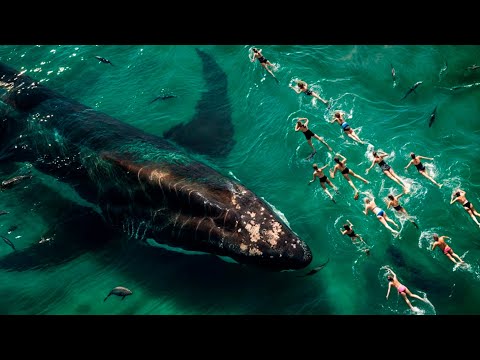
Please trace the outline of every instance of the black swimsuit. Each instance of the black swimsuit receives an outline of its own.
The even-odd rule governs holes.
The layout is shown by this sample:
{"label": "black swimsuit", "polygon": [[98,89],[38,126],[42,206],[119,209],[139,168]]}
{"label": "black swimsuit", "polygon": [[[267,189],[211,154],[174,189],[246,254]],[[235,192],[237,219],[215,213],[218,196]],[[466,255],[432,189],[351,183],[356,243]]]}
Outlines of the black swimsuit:
{"label": "black swimsuit", "polygon": [[268,61],[264,56],[260,56],[262,57],[258,58],[259,62],[262,63],[267,63]]}
{"label": "black swimsuit", "polygon": [[398,211],[402,210],[402,206],[398,205],[393,207],[395,208],[394,209]]}
{"label": "black swimsuit", "polygon": [[346,233],[349,237],[353,237],[352,238],[357,236],[353,230],[352,231],[351,233]]}
{"label": "black swimsuit", "polygon": [[388,164],[387,165],[383,159],[378,163],[378,164],[383,171],[387,171],[391,169],[391,168]]}
{"label": "black swimsuit", "polygon": [[350,169],[347,167],[345,167],[345,169],[340,172],[343,174],[349,174]]}
{"label": "black swimsuit", "polygon": [[312,131],[308,129],[307,131],[303,132],[307,140],[308,140],[312,139],[310,138],[316,135],[312,132]]}
{"label": "black swimsuit", "polygon": [[414,164],[418,171],[423,171],[425,170],[425,166],[420,162],[420,163],[416,165]]}
{"label": "black swimsuit", "polygon": [[312,95],[313,91],[309,89],[307,89],[306,91],[305,89],[305,94],[308,95]]}
{"label": "black swimsuit", "polygon": [[324,183],[325,182],[327,181],[327,177],[325,174],[324,176],[320,178],[320,182]]}

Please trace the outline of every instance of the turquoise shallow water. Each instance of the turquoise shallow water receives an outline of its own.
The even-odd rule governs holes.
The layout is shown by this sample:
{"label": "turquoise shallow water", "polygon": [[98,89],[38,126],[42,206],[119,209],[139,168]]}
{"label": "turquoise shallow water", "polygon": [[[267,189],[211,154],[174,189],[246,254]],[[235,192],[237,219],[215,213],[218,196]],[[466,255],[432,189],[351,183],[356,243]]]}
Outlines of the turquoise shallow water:
{"label": "turquoise shallow water", "polygon": [[[480,59],[480,46],[358,46],[350,45],[260,46],[268,59],[277,65],[275,72],[280,84],[264,73],[258,62],[251,63],[248,58],[249,45],[198,47],[212,54],[227,75],[234,127],[234,147],[228,158],[214,162],[222,172],[238,179],[283,214],[294,231],[311,247],[314,257],[312,266],[330,259],[328,265],[315,275],[303,278],[297,276],[308,271],[275,273],[265,272],[225,262],[211,255],[193,255],[167,251],[153,254],[144,247],[131,252],[120,246],[86,254],[44,269],[0,272],[0,314],[410,314],[404,302],[394,291],[386,301],[385,266],[390,266],[411,291],[427,297],[430,304],[413,301],[423,314],[478,314],[480,301],[479,230],[459,204],[449,205],[450,193],[457,187],[464,189],[469,200],[480,209],[478,154],[480,103],[480,70],[465,70]],[[62,94],[158,136],[175,125],[190,120],[204,88],[201,62],[192,46],[84,46],[66,45],[26,46],[0,46],[0,61],[27,73]],[[69,186],[38,176],[0,195],[0,208],[11,213],[0,217],[0,233],[10,238],[19,251],[40,240],[42,235],[59,221],[61,207],[70,201],[83,202]],[[401,189],[374,167],[367,176],[364,171],[370,164],[369,146],[356,144],[343,134],[338,124],[329,124],[332,113],[321,104],[288,89],[288,81],[300,77],[332,103],[332,108],[345,110],[349,122],[362,138],[391,155],[387,161],[410,186],[412,192],[400,201],[419,224],[419,230],[389,209],[388,215],[401,225],[401,235],[395,239],[371,214],[363,215],[363,194],[374,194],[379,205],[386,208],[382,199],[392,191],[398,193]],[[357,202],[348,183],[338,175],[332,180],[340,189],[336,204],[330,201],[317,183],[307,186],[312,174],[311,163],[332,164],[332,157],[319,142],[314,142],[318,152],[312,161],[305,160],[310,150],[303,135],[294,132],[294,117],[309,117],[312,131],[324,136],[334,150],[348,157],[348,166],[371,182],[367,185],[354,180],[362,194]],[[458,269],[439,251],[430,251],[429,246],[433,232],[451,237],[451,247],[469,265]],[[424,162],[437,181],[445,184],[441,190],[421,176],[413,166],[404,171],[410,151],[436,159]],[[337,230],[348,218],[372,248],[368,258]],[[122,301],[117,296],[102,302],[109,289],[119,285],[132,289],[134,294]],[[30,165],[1,163],[1,178],[7,178]],[[163,92],[176,94],[177,98],[148,103]],[[423,81],[416,93],[399,100],[416,81]],[[437,105],[437,117],[432,127],[427,126],[430,114]],[[95,54],[110,59],[114,65],[103,64],[94,59]],[[0,247],[0,258],[13,250],[3,242]],[[390,63],[396,68],[396,86],[392,80]],[[10,235],[7,230],[13,225],[19,226]]]}

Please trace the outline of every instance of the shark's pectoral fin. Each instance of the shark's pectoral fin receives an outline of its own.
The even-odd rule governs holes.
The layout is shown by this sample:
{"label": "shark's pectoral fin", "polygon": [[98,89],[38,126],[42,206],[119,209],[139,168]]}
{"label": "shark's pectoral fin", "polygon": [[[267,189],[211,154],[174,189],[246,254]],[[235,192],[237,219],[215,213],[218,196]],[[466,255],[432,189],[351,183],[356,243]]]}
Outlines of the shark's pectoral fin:
{"label": "shark's pectoral fin", "polygon": [[165,137],[192,151],[212,157],[224,157],[228,155],[234,146],[234,129],[232,121],[232,111],[230,102],[228,96],[228,85],[227,76],[212,56],[196,48],[197,53],[202,60],[203,68],[203,72],[206,84],[206,90],[202,93],[201,98],[197,104],[196,108],[196,112],[190,122],[177,125],[173,127],[164,133]]}

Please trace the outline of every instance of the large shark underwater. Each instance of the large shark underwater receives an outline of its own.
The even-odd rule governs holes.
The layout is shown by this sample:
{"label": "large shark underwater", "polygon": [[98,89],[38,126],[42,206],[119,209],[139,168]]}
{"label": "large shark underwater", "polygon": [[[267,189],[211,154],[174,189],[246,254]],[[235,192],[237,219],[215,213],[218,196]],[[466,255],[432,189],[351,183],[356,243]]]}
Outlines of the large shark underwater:
{"label": "large shark underwater", "polygon": [[[0,63],[0,163],[29,163],[37,171],[67,184],[85,201],[93,206],[80,215],[70,214],[81,227],[91,228],[100,222],[125,233],[132,239],[145,244],[159,244],[190,251],[198,251],[230,258],[239,263],[276,271],[303,269],[312,262],[312,254],[306,243],[300,239],[272,209],[267,203],[242,184],[199,160],[194,155],[207,156],[213,159],[227,156],[234,145],[233,138],[234,130],[228,96],[227,76],[213,58],[203,50],[195,49],[202,62],[206,87],[196,107],[196,112],[190,122],[178,125],[164,133],[164,137],[152,135],[62,95],[5,64]],[[33,260],[32,256],[20,257],[20,253],[48,256],[52,248],[47,241],[5,256],[0,261],[11,269],[23,270]],[[24,262],[15,267],[15,261]]]}

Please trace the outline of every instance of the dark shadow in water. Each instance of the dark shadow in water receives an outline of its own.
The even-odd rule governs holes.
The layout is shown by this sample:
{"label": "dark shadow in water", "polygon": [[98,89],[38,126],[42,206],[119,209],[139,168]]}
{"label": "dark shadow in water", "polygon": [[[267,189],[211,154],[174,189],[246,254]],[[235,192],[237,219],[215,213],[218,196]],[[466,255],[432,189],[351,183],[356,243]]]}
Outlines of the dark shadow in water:
{"label": "dark shadow in water", "polygon": [[[158,248],[153,248],[145,246],[134,246],[115,252],[103,253],[104,261],[114,264],[117,269],[132,279],[131,290],[135,292],[135,286],[140,286],[149,291],[154,297],[165,297],[172,298],[179,309],[184,309],[188,312],[199,314],[208,313],[257,314],[288,314],[297,312],[306,303],[314,302],[315,298],[323,296],[317,292],[321,278],[320,274],[313,276],[308,280],[297,278],[298,272],[283,273],[263,271],[249,266],[228,263],[212,255],[190,255],[178,253]],[[325,303],[314,307],[311,313],[326,314],[331,313],[331,308]],[[315,281],[314,287],[309,285],[310,281]]]}
{"label": "dark shadow in water", "polygon": [[0,268],[9,271],[20,271],[45,268],[67,262],[89,251],[95,251],[101,249],[110,241],[119,236],[105,222],[101,216],[91,208],[79,205],[60,196],[33,176],[32,182],[28,188],[15,188],[11,190],[20,201],[28,206],[35,204],[34,211],[51,227],[46,233],[38,234],[38,241],[25,249],[13,252],[0,258]]}
{"label": "dark shadow in water", "polygon": [[201,58],[203,66],[203,72],[206,83],[206,90],[202,93],[201,98],[196,106],[196,112],[191,121],[185,124],[180,124],[168,130],[164,133],[164,137],[173,140],[178,144],[195,152],[213,157],[226,157],[232,149],[235,143],[233,139],[234,131],[232,120],[232,110],[228,95],[228,85],[227,76],[212,56],[196,48],[197,53]]}

